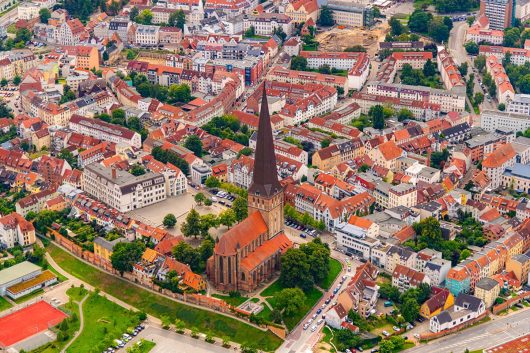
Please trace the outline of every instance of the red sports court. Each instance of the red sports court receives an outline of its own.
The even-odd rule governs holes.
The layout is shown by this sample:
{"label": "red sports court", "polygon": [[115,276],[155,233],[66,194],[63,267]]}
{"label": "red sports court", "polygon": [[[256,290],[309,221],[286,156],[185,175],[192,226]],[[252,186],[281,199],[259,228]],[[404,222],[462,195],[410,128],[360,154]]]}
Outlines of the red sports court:
{"label": "red sports court", "polygon": [[27,338],[44,331],[60,323],[67,315],[44,301],[40,301],[25,308],[8,315],[0,318],[0,347],[6,348]]}

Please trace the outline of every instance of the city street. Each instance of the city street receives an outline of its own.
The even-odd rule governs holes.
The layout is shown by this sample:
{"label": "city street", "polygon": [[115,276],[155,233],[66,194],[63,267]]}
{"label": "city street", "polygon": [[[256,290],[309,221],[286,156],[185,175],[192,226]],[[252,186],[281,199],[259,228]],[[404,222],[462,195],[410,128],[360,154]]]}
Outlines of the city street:
{"label": "city street", "polygon": [[530,320],[530,309],[525,309],[505,317],[497,317],[491,321],[477,326],[466,329],[458,333],[450,335],[446,337],[432,341],[427,344],[407,350],[406,352],[415,353],[448,353],[450,352],[461,353],[468,349],[471,351],[488,348],[521,336],[530,332],[530,326],[527,321]]}

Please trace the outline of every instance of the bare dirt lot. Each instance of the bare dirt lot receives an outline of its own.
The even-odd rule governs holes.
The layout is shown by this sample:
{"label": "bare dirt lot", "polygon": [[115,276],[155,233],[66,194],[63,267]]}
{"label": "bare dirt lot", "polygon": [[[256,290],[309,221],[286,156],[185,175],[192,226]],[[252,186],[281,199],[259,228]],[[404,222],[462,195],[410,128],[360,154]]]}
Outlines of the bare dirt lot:
{"label": "bare dirt lot", "polygon": [[371,29],[351,28],[340,28],[336,26],[327,31],[317,34],[316,39],[319,43],[319,51],[344,51],[346,48],[357,45],[363,45],[367,50],[369,55],[375,55],[379,48],[379,42],[383,41],[389,29],[387,23],[383,24],[380,24]]}

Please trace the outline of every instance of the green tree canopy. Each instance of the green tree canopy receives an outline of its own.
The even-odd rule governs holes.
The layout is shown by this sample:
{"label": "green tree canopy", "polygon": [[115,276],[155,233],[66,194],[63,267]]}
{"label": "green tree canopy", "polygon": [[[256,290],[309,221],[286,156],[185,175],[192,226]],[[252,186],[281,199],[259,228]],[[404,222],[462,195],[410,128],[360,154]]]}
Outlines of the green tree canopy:
{"label": "green tree canopy", "polygon": [[166,215],[163,220],[163,225],[167,228],[172,228],[176,225],[177,221],[177,220],[174,214],[170,213]]}
{"label": "green tree canopy", "polygon": [[145,249],[145,245],[140,242],[120,242],[115,245],[111,257],[111,263],[114,269],[116,269],[122,277],[124,272],[129,272],[133,270],[133,265],[139,261],[142,256]]}

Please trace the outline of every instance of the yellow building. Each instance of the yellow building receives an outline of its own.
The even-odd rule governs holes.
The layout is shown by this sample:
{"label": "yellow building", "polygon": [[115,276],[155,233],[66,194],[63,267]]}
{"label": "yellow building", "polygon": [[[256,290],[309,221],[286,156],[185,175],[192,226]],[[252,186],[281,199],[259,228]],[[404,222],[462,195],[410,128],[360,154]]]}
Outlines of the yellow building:
{"label": "yellow building", "polygon": [[285,9],[285,14],[292,19],[293,22],[297,23],[301,23],[306,22],[311,18],[315,24],[317,21],[319,9],[318,5],[317,0],[296,0],[288,4]]}
{"label": "yellow building", "polygon": [[506,264],[506,272],[513,272],[517,279],[523,284],[528,282],[528,280],[530,269],[530,257],[525,254],[521,254],[509,257]]}
{"label": "yellow building", "polygon": [[420,315],[425,318],[429,319],[454,305],[454,297],[449,290],[444,288],[432,287],[432,291],[433,295],[421,306],[420,311]]}
{"label": "yellow building", "polygon": [[110,262],[113,251],[114,246],[118,243],[128,241],[124,238],[119,238],[112,241],[109,241],[101,237],[97,237],[94,241],[94,254],[99,257],[105,260]]}
{"label": "yellow building", "polygon": [[476,284],[474,296],[484,301],[486,308],[488,308],[492,306],[499,295],[501,287],[499,283],[495,280],[487,277],[483,278]]}

